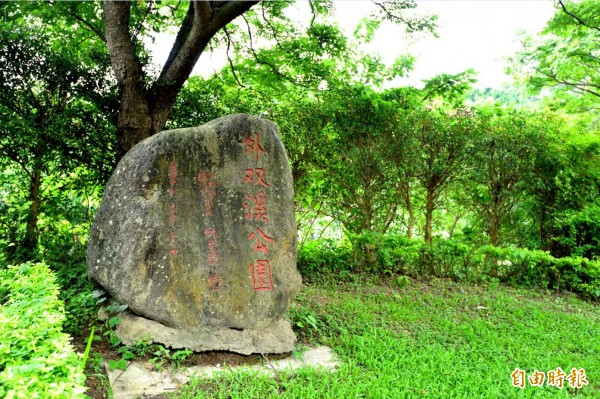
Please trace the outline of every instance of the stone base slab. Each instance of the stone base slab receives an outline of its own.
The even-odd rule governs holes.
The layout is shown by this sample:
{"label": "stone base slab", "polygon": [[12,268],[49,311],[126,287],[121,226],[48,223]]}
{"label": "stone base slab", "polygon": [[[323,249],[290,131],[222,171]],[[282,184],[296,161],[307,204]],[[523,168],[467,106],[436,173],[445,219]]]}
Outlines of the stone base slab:
{"label": "stone base slab", "polygon": [[266,365],[244,366],[223,369],[219,366],[197,366],[175,370],[166,368],[159,371],[155,371],[140,362],[131,362],[125,371],[121,370],[111,370],[106,366],[109,381],[113,394],[114,399],[131,399],[143,397],[155,397],[178,390],[194,376],[210,378],[221,372],[235,371],[239,369],[251,369],[267,375],[274,375],[282,371],[293,371],[306,367],[312,367],[327,371],[332,371],[336,369],[339,363],[337,358],[330,348],[322,346],[316,348],[312,348],[299,355],[276,361],[270,362]]}
{"label": "stone base slab", "polygon": [[292,352],[296,341],[295,335],[288,320],[281,319],[263,329],[247,329],[241,330],[226,328],[200,328],[187,330],[168,327],[158,322],[129,313],[121,314],[122,322],[117,325],[116,334],[125,345],[132,345],[143,340],[162,344],[173,349],[188,349],[198,352],[222,350],[247,355],[254,353],[277,354]]}

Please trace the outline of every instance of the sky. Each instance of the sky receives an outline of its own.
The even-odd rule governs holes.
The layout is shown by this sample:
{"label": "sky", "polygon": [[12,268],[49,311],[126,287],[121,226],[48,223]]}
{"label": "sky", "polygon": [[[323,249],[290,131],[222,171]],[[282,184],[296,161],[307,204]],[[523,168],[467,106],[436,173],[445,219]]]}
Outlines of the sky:
{"label": "sky", "polygon": [[[379,52],[385,61],[390,64],[401,54],[410,54],[416,57],[415,67],[408,77],[395,81],[393,85],[412,85],[418,87],[422,86],[422,81],[443,73],[458,73],[473,67],[477,73],[478,82],[475,87],[499,87],[505,82],[510,82],[510,78],[504,73],[507,65],[506,57],[515,53],[520,47],[518,37],[519,31],[532,35],[540,32],[555,12],[553,0],[417,0],[416,13],[438,14],[439,38],[431,36],[415,38],[405,36],[403,27],[390,24],[384,24],[369,47],[368,51]],[[341,28],[350,35],[361,18],[367,15],[375,6],[368,0],[335,0],[336,19]],[[212,54],[202,54],[194,73],[207,75],[222,68],[227,63],[223,52]],[[155,48],[155,61],[163,63],[174,38],[158,37]],[[298,7],[289,12],[304,13],[301,3]]]}
{"label": "sky", "polygon": [[[391,63],[396,56],[403,53],[409,53],[416,57],[415,67],[408,78],[400,80],[400,84],[422,85],[421,81],[443,73],[457,73],[473,67],[478,73],[476,87],[497,87],[511,79],[504,73],[507,63],[505,58],[515,53],[520,47],[518,33],[522,31],[532,35],[541,31],[555,12],[553,0],[472,0],[468,1],[446,0],[417,0],[417,12],[438,15],[439,38],[429,37],[412,40],[403,36],[401,27],[390,25],[384,26],[377,36],[373,45],[373,50],[379,51],[387,62]],[[367,1],[337,1],[337,9],[341,24],[347,24],[353,20],[358,21],[363,14]]]}

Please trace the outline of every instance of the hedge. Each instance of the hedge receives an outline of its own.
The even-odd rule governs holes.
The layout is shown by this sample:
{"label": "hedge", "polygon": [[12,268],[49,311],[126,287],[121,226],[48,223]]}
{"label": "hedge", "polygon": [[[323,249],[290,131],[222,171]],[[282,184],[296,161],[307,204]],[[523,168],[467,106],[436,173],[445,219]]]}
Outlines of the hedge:
{"label": "hedge", "polygon": [[58,286],[54,275],[44,263],[32,264],[27,263],[0,270],[0,398],[83,398],[85,377],[81,368],[81,362],[69,341],[69,336],[62,332],[62,323],[65,317],[64,305],[58,298]]}
{"label": "hedge", "polygon": [[600,300],[600,261],[587,259],[579,256],[556,258],[544,251],[523,248],[486,246],[476,247],[460,241],[451,239],[436,239],[431,246],[418,239],[411,239],[398,235],[364,234],[339,243],[330,240],[312,241],[306,243],[299,251],[298,267],[303,276],[309,281],[332,277],[339,279],[351,273],[363,273],[382,276],[396,274],[418,277],[432,276],[470,282],[481,282],[494,278],[508,284],[551,289],[559,291],[564,289],[578,293],[584,297],[594,300]]}

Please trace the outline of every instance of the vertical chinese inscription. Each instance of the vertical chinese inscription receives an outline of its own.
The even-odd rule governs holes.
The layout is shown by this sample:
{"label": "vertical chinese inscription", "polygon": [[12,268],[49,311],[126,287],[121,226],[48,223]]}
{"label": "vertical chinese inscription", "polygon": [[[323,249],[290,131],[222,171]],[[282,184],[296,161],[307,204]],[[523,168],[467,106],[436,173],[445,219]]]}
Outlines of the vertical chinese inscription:
{"label": "vertical chinese inscription", "polygon": [[176,218],[176,205],[174,201],[176,190],[175,188],[177,180],[177,165],[173,160],[169,164],[168,176],[169,178],[169,193],[170,197],[169,212],[169,225],[170,229],[169,246],[169,252],[170,256],[178,254],[175,226]]}
{"label": "vertical chinese inscription", "polygon": [[244,169],[243,184],[247,185],[249,192],[245,193],[245,202],[243,203],[244,217],[251,225],[251,231],[247,238],[251,243],[253,251],[259,258],[250,263],[250,269],[252,288],[256,291],[271,291],[273,287],[271,273],[271,266],[268,257],[269,246],[276,240],[265,232],[269,219],[267,190],[271,187],[268,182],[267,171],[260,166],[261,156],[268,156],[266,149],[260,143],[260,137],[258,133],[253,133],[243,141],[245,147],[244,154],[248,155],[253,163],[250,167]]}
{"label": "vertical chinese inscription", "polygon": [[212,217],[212,202],[216,194],[216,186],[215,173],[201,172],[198,175],[198,183],[199,181],[201,195],[204,201],[204,211],[206,217]]}
{"label": "vertical chinese inscription", "polygon": [[216,194],[216,179],[214,173],[203,171],[198,172],[198,181],[200,193],[203,200],[204,210],[204,216],[209,219],[210,227],[204,229],[204,236],[208,241],[207,263],[209,267],[208,286],[210,290],[217,291],[221,290],[222,286],[222,278],[218,271],[220,263],[220,255],[218,251],[219,246],[218,241],[217,232],[212,221],[213,212],[212,211],[213,201]]}

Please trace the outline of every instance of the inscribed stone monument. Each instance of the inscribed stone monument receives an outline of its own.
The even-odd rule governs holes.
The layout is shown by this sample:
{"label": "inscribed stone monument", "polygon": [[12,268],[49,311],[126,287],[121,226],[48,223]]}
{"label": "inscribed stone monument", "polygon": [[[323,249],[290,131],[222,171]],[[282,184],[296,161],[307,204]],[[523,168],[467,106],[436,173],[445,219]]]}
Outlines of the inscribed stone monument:
{"label": "inscribed stone monument", "polygon": [[288,321],[282,316],[301,287],[301,278],[296,269],[297,235],[293,209],[293,185],[290,166],[275,123],[243,113],[220,118],[199,127],[164,131],[139,143],[123,157],[109,181],[91,231],[87,260],[88,276],[102,286],[116,301],[128,305],[133,314],[126,316],[116,332],[123,340],[130,343],[142,338],[153,340],[175,348],[184,347],[196,350],[230,350],[242,353],[263,352],[278,353],[292,350],[295,338]]}

